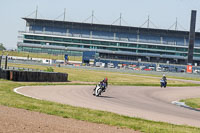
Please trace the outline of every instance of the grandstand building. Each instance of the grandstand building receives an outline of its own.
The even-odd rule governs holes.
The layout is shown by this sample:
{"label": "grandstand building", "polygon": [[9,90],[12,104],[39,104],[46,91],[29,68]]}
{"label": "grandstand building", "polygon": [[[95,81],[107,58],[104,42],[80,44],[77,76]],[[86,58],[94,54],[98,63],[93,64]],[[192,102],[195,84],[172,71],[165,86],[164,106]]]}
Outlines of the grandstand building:
{"label": "grandstand building", "polygon": [[[123,26],[111,25],[99,24],[85,23],[65,21],[51,20],[30,18],[23,18],[26,22],[26,31],[20,31],[20,40],[17,45],[18,47],[18,51],[24,51],[37,53],[60,54],[66,54],[74,56],[82,56],[85,51],[93,51],[95,54],[95,58],[99,60],[105,60],[114,61],[118,60],[131,61],[135,61],[154,62],[159,63],[182,64],[186,64],[187,57],[188,53],[189,35],[189,31],[183,31],[160,29],[146,28]],[[196,32],[195,36],[194,59],[193,57],[194,63],[200,64],[200,32]]]}

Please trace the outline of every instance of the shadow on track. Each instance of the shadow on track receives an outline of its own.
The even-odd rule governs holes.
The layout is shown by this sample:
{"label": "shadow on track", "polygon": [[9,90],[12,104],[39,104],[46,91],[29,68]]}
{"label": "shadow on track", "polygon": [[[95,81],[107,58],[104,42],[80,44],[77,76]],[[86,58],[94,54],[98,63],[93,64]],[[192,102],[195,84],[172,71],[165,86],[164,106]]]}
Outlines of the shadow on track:
{"label": "shadow on track", "polygon": [[97,97],[106,98],[114,98],[116,97],[104,96],[99,96]]}

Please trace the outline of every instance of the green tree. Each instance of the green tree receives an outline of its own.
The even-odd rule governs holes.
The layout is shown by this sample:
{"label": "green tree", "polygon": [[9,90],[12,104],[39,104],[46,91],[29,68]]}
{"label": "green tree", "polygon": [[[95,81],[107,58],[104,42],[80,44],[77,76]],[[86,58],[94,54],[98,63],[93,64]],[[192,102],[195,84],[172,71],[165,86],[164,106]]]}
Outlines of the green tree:
{"label": "green tree", "polygon": [[4,44],[0,43],[0,51],[5,50],[7,49],[2,45]]}

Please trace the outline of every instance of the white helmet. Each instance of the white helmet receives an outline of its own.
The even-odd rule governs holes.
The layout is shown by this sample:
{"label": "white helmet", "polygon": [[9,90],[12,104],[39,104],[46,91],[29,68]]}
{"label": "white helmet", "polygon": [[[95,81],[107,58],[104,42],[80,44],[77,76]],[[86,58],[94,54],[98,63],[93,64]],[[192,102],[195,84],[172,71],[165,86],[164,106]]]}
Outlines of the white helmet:
{"label": "white helmet", "polygon": [[166,74],[163,74],[163,78],[165,75]]}

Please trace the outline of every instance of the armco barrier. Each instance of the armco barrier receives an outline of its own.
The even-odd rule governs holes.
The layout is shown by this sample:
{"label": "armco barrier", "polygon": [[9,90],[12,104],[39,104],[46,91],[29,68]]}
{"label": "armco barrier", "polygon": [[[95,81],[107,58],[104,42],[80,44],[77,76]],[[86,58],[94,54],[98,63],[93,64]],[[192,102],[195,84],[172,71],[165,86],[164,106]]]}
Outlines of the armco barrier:
{"label": "armco barrier", "polygon": [[20,81],[37,82],[64,82],[68,81],[68,74],[64,73],[48,72],[40,72],[24,71],[8,70],[4,70],[0,69],[0,78],[7,79],[7,80]]}

